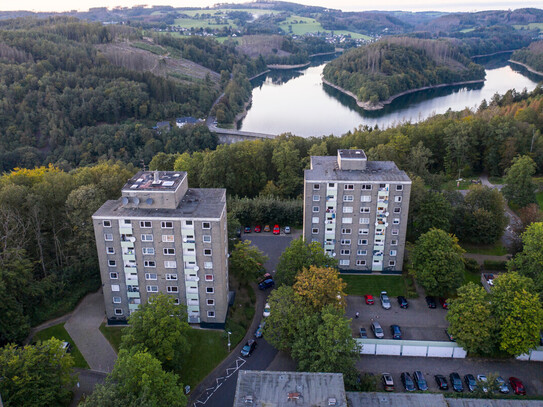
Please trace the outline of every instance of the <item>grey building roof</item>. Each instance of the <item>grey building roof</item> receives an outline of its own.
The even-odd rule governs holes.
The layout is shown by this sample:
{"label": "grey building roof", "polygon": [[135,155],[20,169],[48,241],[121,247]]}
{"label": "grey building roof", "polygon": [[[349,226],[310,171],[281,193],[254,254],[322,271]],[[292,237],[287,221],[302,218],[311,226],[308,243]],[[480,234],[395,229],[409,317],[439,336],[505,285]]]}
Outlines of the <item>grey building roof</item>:
{"label": "grey building roof", "polygon": [[360,149],[341,149],[337,151],[342,158],[353,159],[367,159],[367,157],[364,151]]}
{"label": "grey building roof", "polygon": [[540,407],[542,404],[541,400],[513,400],[499,399],[501,400],[493,399],[459,399],[449,398],[447,399],[449,407],[536,407],[536,406]]}
{"label": "grey building roof", "polygon": [[226,189],[188,189],[179,206],[175,209],[159,209],[127,208],[122,205],[121,199],[108,201],[92,216],[97,217],[103,217],[107,216],[116,217],[125,217],[160,218],[169,217],[192,218],[204,218],[211,219],[220,218],[226,204]]}
{"label": "grey building roof", "polygon": [[386,407],[448,407],[447,402],[442,394],[423,394],[393,393],[371,392],[347,392],[346,394],[351,407]]}
{"label": "grey building roof", "polygon": [[336,156],[311,156],[311,169],[305,171],[305,177],[306,181],[324,181],[328,180],[343,181],[373,181],[410,182],[410,179],[404,171],[399,170],[395,163],[391,161],[367,161],[366,170],[340,170],[338,165]]}
{"label": "grey building roof", "polygon": [[182,182],[187,176],[187,173],[183,171],[157,171],[159,180],[156,184],[154,181],[155,177],[155,171],[140,171],[132,177],[122,188],[123,191],[175,191]]}
{"label": "grey building roof", "polygon": [[183,123],[190,124],[194,124],[202,122],[202,120],[201,119],[197,119],[193,117],[182,117],[176,119],[176,123],[183,124]]}
{"label": "grey building roof", "polygon": [[[303,406],[326,407],[334,405],[340,407],[347,407],[347,402],[344,388],[343,375],[339,373],[276,372],[270,371],[250,371],[240,370],[239,373],[233,407],[247,407],[248,405],[258,407],[282,407]],[[335,404],[330,404],[331,399],[335,399]]]}

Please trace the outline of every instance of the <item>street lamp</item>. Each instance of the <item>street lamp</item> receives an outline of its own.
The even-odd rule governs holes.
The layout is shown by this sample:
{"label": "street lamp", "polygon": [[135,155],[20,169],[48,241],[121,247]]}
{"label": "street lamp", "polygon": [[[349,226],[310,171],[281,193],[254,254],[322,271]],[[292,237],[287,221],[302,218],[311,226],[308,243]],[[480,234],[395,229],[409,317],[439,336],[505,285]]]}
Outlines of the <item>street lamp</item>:
{"label": "street lamp", "polygon": [[229,331],[227,331],[228,337],[228,353],[230,353],[230,349],[231,345],[230,336],[232,333]]}

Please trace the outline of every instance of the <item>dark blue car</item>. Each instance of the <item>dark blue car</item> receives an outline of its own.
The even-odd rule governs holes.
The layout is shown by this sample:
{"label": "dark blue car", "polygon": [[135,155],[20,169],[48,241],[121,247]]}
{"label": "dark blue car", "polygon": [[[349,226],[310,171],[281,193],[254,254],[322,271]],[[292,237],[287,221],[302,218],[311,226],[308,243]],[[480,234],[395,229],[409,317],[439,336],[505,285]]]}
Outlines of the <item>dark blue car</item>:
{"label": "dark blue car", "polygon": [[398,339],[398,340],[402,339],[402,335],[400,327],[397,325],[392,325],[390,326],[393,339]]}
{"label": "dark blue car", "polygon": [[259,289],[261,290],[265,290],[265,289],[274,287],[275,284],[273,279],[269,278],[259,283]]}

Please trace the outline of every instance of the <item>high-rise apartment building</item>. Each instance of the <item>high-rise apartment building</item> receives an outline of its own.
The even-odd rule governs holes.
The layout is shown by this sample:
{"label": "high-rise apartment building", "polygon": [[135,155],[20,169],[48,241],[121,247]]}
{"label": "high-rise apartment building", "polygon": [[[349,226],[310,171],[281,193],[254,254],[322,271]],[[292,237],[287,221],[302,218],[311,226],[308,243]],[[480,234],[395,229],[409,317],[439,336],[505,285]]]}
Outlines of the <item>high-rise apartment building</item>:
{"label": "high-rise apartment building", "polygon": [[322,244],[326,253],[339,260],[339,269],[365,272],[398,272],[402,270],[403,264],[411,181],[405,172],[398,169],[394,162],[386,161],[368,161],[363,150],[338,150],[337,156],[312,156],[310,170],[305,170],[304,181],[304,210],[303,235],[306,242],[316,241]]}
{"label": "high-rise apartment building", "polygon": [[188,321],[206,326],[222,326],[225,322],[228,305],[228,264],[227,255],[228,245],[225,189],[188,189],[187,172],[153,172],[147,171],[138,173],[123,186],[121,199],[107,201],[93,216],[93,221],[99,260],[107,317],[110,322],[122,322],[152,295],[159,292],[171,295],[177,304],[185,304],[188,309]]}

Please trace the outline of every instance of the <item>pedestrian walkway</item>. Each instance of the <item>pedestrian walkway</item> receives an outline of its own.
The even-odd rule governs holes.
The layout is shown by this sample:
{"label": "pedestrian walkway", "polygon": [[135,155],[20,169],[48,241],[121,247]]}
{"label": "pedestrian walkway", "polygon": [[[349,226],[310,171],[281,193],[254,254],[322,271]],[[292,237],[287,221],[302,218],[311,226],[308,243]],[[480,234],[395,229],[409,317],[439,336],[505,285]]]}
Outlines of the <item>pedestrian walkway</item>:
{"label": "pedestrian walkway", "polygon": [[94,293],[90,294],[86,296],[72,313],[65,325],[65,328],[68,332],[92,370],[105,373],[110,373],[113,369],[114,364],[117,356],[112,346],[99,330],[100,325],[104,321],[105,311],[102,289]]}

